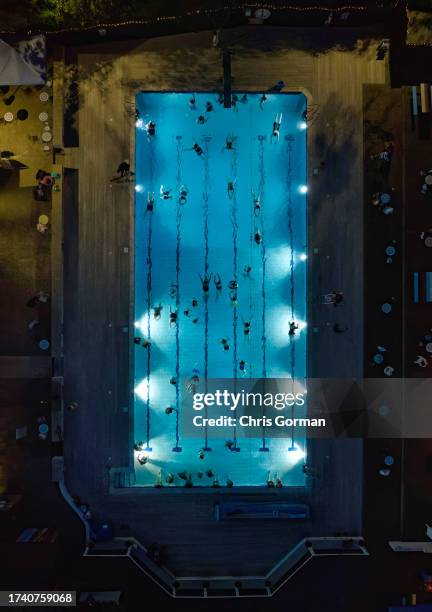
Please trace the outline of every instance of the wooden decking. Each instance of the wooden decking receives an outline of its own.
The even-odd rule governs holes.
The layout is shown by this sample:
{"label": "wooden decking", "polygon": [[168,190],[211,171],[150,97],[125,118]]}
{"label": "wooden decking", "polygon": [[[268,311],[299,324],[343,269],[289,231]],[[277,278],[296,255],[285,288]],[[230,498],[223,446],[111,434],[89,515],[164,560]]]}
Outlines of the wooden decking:
{"label": "wooden decking", "polygon": [[[106,55],[99,49],[82,49],[79,55],[81,105],[78,120],[80,144],[77,150],[66,152],[65,165],[79,168],[78,202],[65,229],[65,250],[71,254],[68,271],[72,282],[65,281],[65,304],[71,308],[65,318],[65,402],[78,401],[79,409],[66,415],[65,428],[66,479],[71,493],[89,501],[96,513],[112,516],[117,524],[124,523],[147,544],[155,540],[167,545],[170,568],[186,573],[235,572],[253,573],[267,569],[300,537],[340,532],[361,533],[362,497],[362,443],[357,441],[315,441],[310,458],[320,469],[320,478],[312,483],[310,497],[313,508],[313,520],[296,528],[269,521],[259,526],[215,524],[211,516],[215,495],[196,492],[134,491],[116,496],[107,496],[107,465],[127,465],[132,431],[132,408],[131,315],[133,231],[132,218],[133,190],[128,184],[113,184],[109,181],[122,158],[133,159],[133,95],[138,90],[221,91],[222,83],[221,51],[211,48],[211,32],[170,37],[130,44],[108,45]],[[362,376],[362,346],[363,261],[362,184],[362,84],[385,82],[385,64],[375,61],[373,50],[340,52],[332,51],[319,55],[289,49],[289,31],[231,30],[233,88],[240,91],[264,91],[282,79],[289,90],[304,90],[320,111],[309,129],[309,376]],[[346,305],[330,311],[318,304],[318,296],[334,289],[344,290]],[[336,320],[350,328],[346,334],[333,334],[331,327]],[[295,32],[307,42],[316,32]],[[78,251],[70,243],[78,240]],[[287,490],[282,495],[289,497],[294,493]]]}

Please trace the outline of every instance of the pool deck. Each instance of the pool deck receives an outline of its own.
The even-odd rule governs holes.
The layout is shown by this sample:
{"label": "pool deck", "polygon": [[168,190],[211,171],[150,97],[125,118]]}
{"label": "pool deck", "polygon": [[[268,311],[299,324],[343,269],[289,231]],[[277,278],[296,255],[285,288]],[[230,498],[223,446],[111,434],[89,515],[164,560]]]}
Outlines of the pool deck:
{"label": "pool deck", "polygon": [[[133,306],[130,299],[133,275],[130,259],[133,246],[130,222],[133,199],[129,185],[113,185],[109,182],[122,158],[131,158],[133,115],[130,96],[139,89],[168,90],[222,90],[222,64],[220,51],[212,48],[210,32],[78,50],[81,91],[78,124],[80,147],[65,152],[63,166],[79,169],[79,206],[68,217],[64,248],[69,252],[64,300],[71,310],[65,322],[65,405],[76,400],[80,408],[65,415],[65,446],[66,480],[70,492],[89,502],[95,511],[111,516],[127,533],[131,531],[147,545],[154,541],[167,545],[169,569],[183,573],[229,572],[250,574],[268,569],[299,539],[307,535],[362,534],[362,442],[349,440],[315,442],[309,453],[311,463],[319,468],[319,478],[310,483],[308,498],[313,509],[312,521],[293,525],[266,520],[258,525],[214,523],[211,510],[220,493],[192,491],[123,490],[120,494],[108,495],[108,466],[127,466],[132,421],[131,366],[133,329],[128,328]],[[288,89],[310,93],[310,104],[318,104],[319,112],[309,129],[309,341],[308,362],[309,376],[357,377],[363,375],[363,144],[362,89],[364,84],[386,82],[386,62],[376,62],[374,48],[317,55],[286,48],[291,36],[288,30],[257,29],[229,30],[231,41],[233,90],[265,91],[282,78]],[[335,289],[344,291],[345,305],[337,309],[319,305],[319,295]],[[331,327],[335,321],[350,328],[345,334],[334,334]],[[315,31],[295,31],[295,35],[311,41]],[[300,497],[289,489],[280,491],[281,498]],[[253,491],[251,495],[266,499],[268,492]],[[70,247],[78,235],[79,251]]]}

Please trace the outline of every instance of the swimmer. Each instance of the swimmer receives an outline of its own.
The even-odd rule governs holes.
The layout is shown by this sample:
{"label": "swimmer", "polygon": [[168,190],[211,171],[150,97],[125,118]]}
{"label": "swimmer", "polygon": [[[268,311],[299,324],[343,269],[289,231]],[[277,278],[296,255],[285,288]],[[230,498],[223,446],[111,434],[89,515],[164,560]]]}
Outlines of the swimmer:
{"label": "swimmer", "polygon": [[187,386],[187,390],[193,394],[195,394],[199,383],[200,382],[199,371],[197,368],[193,368],[192,372],[194,373],[192,375]]}
{"label": "swimmer", "polygon": [[232,291],[230,294],[230,304],[233,308],[234,307],[238,306],[238,298],[237,293],[236,291]]}
{"label": "swimmer", "polygon": [[179,200],[179,204],[183,205],[187,203],[188,189],[183,184],[180,188]]}
{"label": "swimmer", "polygon": [[202,125],[208,121],[208,119],[203,115],[199,115],[196,120],[196,122],[200,125]]}
{"label": "swimmer", "polygon": [[240,360],[239,364],[239,368],[241,372],[245,373],[246,371],[246,362],[244,360]]}
{"label": "swimmer", "polygon": [[201,461],[202,460],[205,458],[205,453],[203,449],[200,449],[198,452],[198,457]]}
{"label": "swimmer", "polygon": [[171,283],[170,288],[168,292],[170,297],[173,298],[174,298],[177,296],[177,292],[178,288],[176,284]]}
{"label": "swimmer", "polygon": [[174,375],[173,377],[171,377],[169,381],[171,385],[176,386],[177,384],[177,379]]}
{"label": "swimmer", "polygon": [[267,100],[267,96],[263,93],[260,98],[259,105],[262,111],[263,107],[263,106]]}
{"label": "swimmer", "polygon": [[165,188],[161,183],[160,190],[160,198],[163,200],[173,199],[172,198],[171,194],[170,196],[172,190]]}
{"label": "swimmer", "polygon": [[251,322],[249,321],[244,321],[243,324],[243,330],[244,336],[248,337],[250,334],[251,326]]}
{"label": "swimmer", "polygon": [[212,276],[212,274],[210,274],[210,276],[205,275],[205,276],[203,279],[200,274],[200,281],[201,279],[203,293],[206,295],[209,293],[209,287]]}
{"label": "swimmer", "polygon": [[143,339],[142,344],[143,347],[147,349],[149,349],[151,346],[151,341],[148,339]]}
{"label": "swimmer", "polygon": [[218,104],[223,105],[224,103],[224,95],[223,93],[219,93],[217,100]]}
{"label": "swimmer", "polygon": [[192,298],[192,307],[194,308],[198,307],[198,300],[194,298],[193,300]]}
{"label": "swimmer", "polygon": [[141,337],[137,336],[134,338],[134,342],[136,345],[140,345],[141,341]]}
{"label": "swimmer", "polygon": [[243,277],[246,279],[251,279],[250,274],[252,270],[252,268],[250,265],[246,264],[244,267],[243,272]]}
{"label": "swimmer", "polygon": [[172,310],[170,306],[170,312],[169,319],[170,327],[176,326],[177,325],[178,315],[177,310]]}
{"label": "swimmer", "polygon": [[235,150],[234,145],[236,138],[234,135],[231,135],[226,137],[225,148],[224,146],[222,150],[226,150],[231,151]]}
{"label": "swimmer", "polygon": [[235,443],[231,440],[227,440],[224,445],[224,447],[231,451],[233,451],[235,448]]}
{"label": "swimmer", "polygon": [[156,124],[152,121],[151,120],[146,124],[145,125],[145,129],[147,133],[148,136],[151,137],[155,136],[156,130]]}
{"label": "swimmer", "polygon": [[196,111],[196,102],[195,95],[194,95],[189,99],[188,103],[190,110]]}
{"label": "swimmer", "polygon": [[227,339],[222,337],[221,342],[224,351],[228,351],[230,347],[229,348],[229,343]]}
{"label": "swimmer", "polygon": [[233,94],[231,98],[231,103],[232,107],[235,111],[239,110],[237,108],[238,99],[238,96],[235,94]]}
{"label": "swimmer", "polygon": [[152,212],[154,208],[154,193],[150,193],[150,191],[148,194],[146,210],[150,212]]}
{"label": "swimmer", "polygon": [[273,142],[273,138],[275,138],[277,143],[279,141],[281,122],[282,124],[282,112],[280,115],[276,114],[275,120],[273,123],[272,134],[271,139]]}
{"label": "swimmer", "polygon": [[262,241],[262,237],[261,234],[257,228],[254,235],[254,240],[257,245],[260,245]]}
{"label": "swimmer", "polygon": [[207,101],[206,104],[206,112],[209,113],[213,111],[214,111],[213,104],[212,106],[211,102]]}
{"label": "swimmer", "polygon": [[163,309],[163,307],[161,303],[160,302],[157,306],[153,306],[153,316],[155,320],[160,320],[161,316],[161,312]]}
{"label": "swimmer", "polygon": [[214,281],[215,287],[217,294],[216,300],[222,291],[222,283],[221,278],[219,274],[215,274]]}
{"label": "swimmer", "polygon": [[185,309],[184,312],[184,316],[188,318],[189,318],[191,314],[191,310],[189,309]]}
{"label": "swimmer", "polygon": [[238,288],[238,283],[237,281],[233,279],[234,280],[230,280],[228,284],[228,288],[231,290],[234,290]]}
{"label": "swimmer", "polygon": [[229,198],[232,199],[234,196],[235,191],[235,187],[236,179],[235,180],[227,182],[227,193]]}
{"label": "swimmer", "polygon": [[261,211],[261,207],[260,196],[256,196],[254,193],[253,197],[253,201],[254,209],[253,207],[254,215],[258,217]]}
{"label": "swimmer", "polygon": [[203,156],[203,150],[202,148],[199,144],[195,143],[192,148],[193,149],[185,149],[187,150],[191,150],[195,151],[198,156]]}
{"label": "swimmer", "polygon": [[248,102],[247,94],[245,93],[240,99],[240,103],[245,104]]}
{"label": "swimmer", "polygon": [[165,414],[170,415],[168,414],[172,414],[175,411],[177,410],[173,407],[171,406],[169,406],[165,408]]}
{"label": "swimmer", "polygon": [[296,330],[300,327],[293,321],[289,323],[289,333],[288,331],[289,336],[294,336],[296,331]]}
{"label": "swimmer", "polygon": [[193,324],[197,324],[199,321],[199,317],[197,317],[193,319],[192,322]]}

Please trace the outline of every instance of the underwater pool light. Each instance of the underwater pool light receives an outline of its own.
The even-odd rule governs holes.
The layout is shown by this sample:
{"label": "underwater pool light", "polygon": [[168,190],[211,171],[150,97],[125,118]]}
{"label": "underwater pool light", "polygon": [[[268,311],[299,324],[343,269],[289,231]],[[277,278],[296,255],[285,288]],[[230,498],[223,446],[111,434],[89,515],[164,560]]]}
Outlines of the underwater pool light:
{"label": "underwater pool light", "polygon": [[146,402],[149,389],[148,379],[144,379],[134,388],[134,393],[142,400]]}
{"label": "underwater pool light", "polygon": [[135,185],[135,191],[138,193],[142,193],[144,190],[144,186],[140,184],[136,184],[138,185]]}
{"label": "underwater pool light", "polygon": [[299,129],[303,130],[307,129],[307,123],[304,121],[303,121],[298,124]]}
{"label": "underwater pool light", "polygon": [[303,185],[299,186],[299,192],[302,194],[306,194],[308,192],[308,188],[307,185]]}
{"label": "underwater pool light", "polygon": [[305,452],[295,443],[288,447],[289,459],[294,462],[297,463],[302,460],[305,456]]}
{"label": "underwater pool light", "polygon": [[144,120],[142,118],[138,118],[135,123],[136,128],[139,129],[144,129]]}
{"label": "underwater pool light", "polygon": [[306,261],[307,259],[307,254],[305,253],[301,253],[299,256],[300,261]]}

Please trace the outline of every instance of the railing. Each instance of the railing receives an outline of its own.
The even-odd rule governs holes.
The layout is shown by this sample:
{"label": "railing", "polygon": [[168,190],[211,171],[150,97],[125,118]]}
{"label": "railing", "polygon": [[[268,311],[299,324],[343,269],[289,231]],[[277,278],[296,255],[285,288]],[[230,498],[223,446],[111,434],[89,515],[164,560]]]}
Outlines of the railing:
{"label": "railing", "polygon": [[227,598],[256,597],[267,598],[272,596],[307,563],[315,557],[334,555],[357,556],[365,556],[369,555],[362,537],[314,537],[301,541],[264,576],[211,576],[177,577],[164,566],[157,563],[153,560],[146,549],[135,538],[114,538],[113,542],[97,544],[86,549],[84,556],[117,556],[127,557],[153,581],[161,587],[166,593],[175,598]]}

